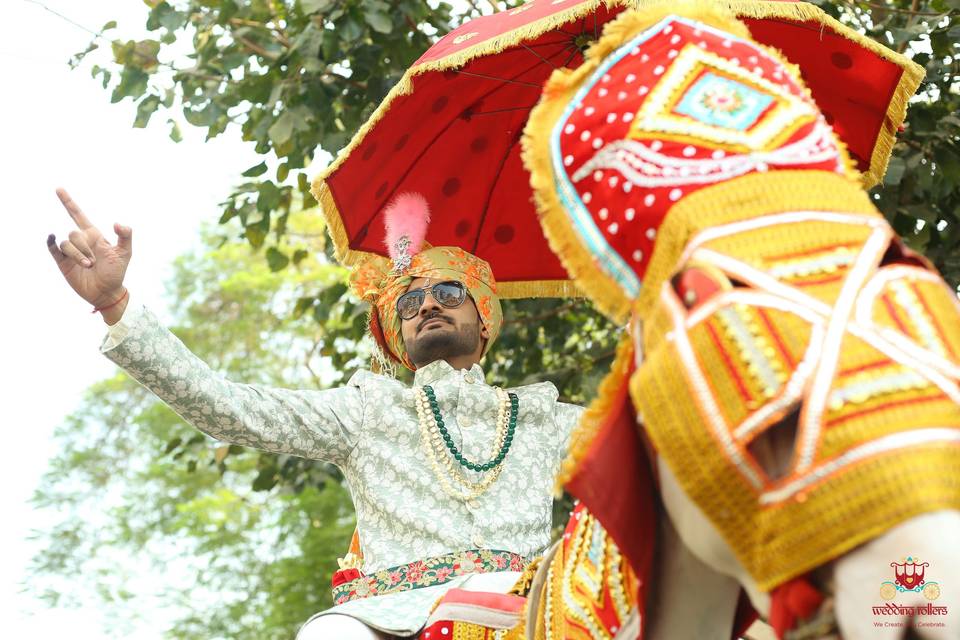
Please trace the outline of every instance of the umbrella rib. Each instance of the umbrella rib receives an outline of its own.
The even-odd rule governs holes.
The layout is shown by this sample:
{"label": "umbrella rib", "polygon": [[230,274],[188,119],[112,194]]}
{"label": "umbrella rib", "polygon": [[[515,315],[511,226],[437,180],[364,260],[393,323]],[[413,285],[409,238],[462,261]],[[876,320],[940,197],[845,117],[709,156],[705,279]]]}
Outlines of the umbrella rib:
{"label": "umbrella rib", "polygon": [[[567,38],[562,40],[529,44],[530,45],[524,44],[523,46],[531,48],[540,47],[553,46],[563,44],[568,44],[571,42],[571,38]],[[575,34],[568,34],[573,37]]]}
{"label": "umbrella rib", "polygon": [[471,113],[472,116],[494,114],[513,111],[528,111],[537,105],[533,104],[531,105],[505,108],[493,110],[488,111],[476,112]]}
{"label": "umbrella rib", "polygon": [[[503,172],[503,168],[510,154],[510,150],[515,146],[521,135],[516,135],[513,142],[509,146],[506,153],[503,154],[493,180],[488,191],[477,227],[477,233],[470,253],[476,254],[482,228],[486,218],[492,196],[500,177]],[[517,134],[523,134],[521,129]]]}
{"label": "umbrella rib", "polygon": [[541,60],[552,67],[555,71],[557,67],[547,59],[542,56],[531,48],[521,42],[521,46],[525,49],[529,51]]}
{"label": "umbrella rib", "polygon": [[567,59],[562,66],[565,67],[574,59],[579,50],[576,46],[570,46],[571,54]]}
{"label": "umbrella rib", "polygon": [[541,89],[542,85],[522,81],[506,79],[473,72],[469,72],[461,70],[452,70],[456,73],[469,76],[496,81],[504,83],[522,85]]}

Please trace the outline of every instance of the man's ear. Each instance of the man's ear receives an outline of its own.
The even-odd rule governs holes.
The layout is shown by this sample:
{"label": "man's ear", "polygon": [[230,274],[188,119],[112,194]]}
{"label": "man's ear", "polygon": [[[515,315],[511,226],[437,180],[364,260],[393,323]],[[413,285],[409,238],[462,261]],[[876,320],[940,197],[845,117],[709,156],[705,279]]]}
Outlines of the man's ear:
{"label": "man's ear", "polygon": [[483,339],[487,340],[490,338],[490,334],[488,329],[486,325],[481,321],[480,323],[481,327],[480,335]]}

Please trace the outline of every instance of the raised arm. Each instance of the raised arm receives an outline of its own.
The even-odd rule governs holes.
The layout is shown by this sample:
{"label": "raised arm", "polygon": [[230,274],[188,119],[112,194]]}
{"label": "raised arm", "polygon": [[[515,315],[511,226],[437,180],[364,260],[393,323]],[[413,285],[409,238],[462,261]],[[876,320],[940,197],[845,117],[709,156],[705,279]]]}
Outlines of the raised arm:
{"label": "raised arm", "polygon": [[147,309],[135,304],[111,330],[100,349],[105,356],[154,393],[191,425],[221,441],[277,452],[330,461],[343,467],[360,434],[363,418],[363,374],[355,375],[347,386],[329,390],[294,390],[233,382],[222,377],[194,354]]}
{"label": "raised arm", "polygon": [[165,402],[194,427],[222,441],[333,462],[343,466],[359,435],[363,417],[362,375],[355,376],[346,387],[323,391],[297,391],[231,382],[214,372],[144,308],[128,308],[129,295],[122,282],[132,254],[132,229],[114,224],[118,239],[115,245],[108,241],[62,188],[57,194],[77,228],[69,233],[69,238],[58,245],[52,233],[47,238],[48,249],[65,279],[74,291],[101,312],[106,323],[113,326],[101,349],[103,353]]}

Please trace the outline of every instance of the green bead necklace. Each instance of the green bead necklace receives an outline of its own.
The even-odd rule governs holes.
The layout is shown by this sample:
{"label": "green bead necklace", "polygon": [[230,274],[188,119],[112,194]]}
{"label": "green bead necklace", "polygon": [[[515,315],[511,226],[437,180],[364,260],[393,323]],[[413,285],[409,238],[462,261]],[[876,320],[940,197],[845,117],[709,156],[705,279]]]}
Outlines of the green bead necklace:
{"label": "green bead necklace", "polygon": [[486,463],[476,463],[468,460],[456,446],[445,425],[432,387],[428,385],[422,388],[428,400],[439,432],[446,446],[454,458],[461,466],[473,471],[483,472],[488,471],[500,465],[505,458],[511,446],[516,428],[519,402],[516,394],[509,392],[510,412],[508,426],[504,439],[496,456]]}

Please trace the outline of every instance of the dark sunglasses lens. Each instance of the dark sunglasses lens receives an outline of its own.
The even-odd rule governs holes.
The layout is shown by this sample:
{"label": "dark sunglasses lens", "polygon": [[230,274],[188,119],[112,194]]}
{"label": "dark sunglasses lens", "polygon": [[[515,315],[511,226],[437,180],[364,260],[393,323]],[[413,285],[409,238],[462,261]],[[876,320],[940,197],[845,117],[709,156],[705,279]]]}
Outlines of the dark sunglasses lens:
{"label": "dark sunglasses lens", "polygon": [[406,293],[399,298],[397,302],[397,309],[401,319],[408,320],[416,316],[422,304],[424,294],[422,290],[419,290]]}
{"label": "dark sunglasses lens", "polygon": [[432,293],[438,303],[446,307],[455,307],[462,303],[465,297],[465,288],[460,282],[443,282],[434,286]]}

